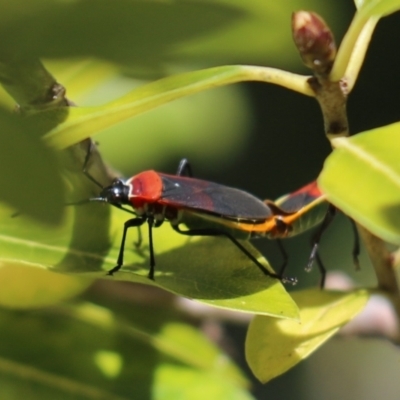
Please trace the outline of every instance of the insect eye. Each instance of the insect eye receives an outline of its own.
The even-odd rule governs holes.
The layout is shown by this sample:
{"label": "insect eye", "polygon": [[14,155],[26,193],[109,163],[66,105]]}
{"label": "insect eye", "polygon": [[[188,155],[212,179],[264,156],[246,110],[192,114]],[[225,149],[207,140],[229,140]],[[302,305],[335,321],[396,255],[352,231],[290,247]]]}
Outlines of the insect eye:
{"label": "insect eye", "polygon": [[121,197],[121,189],[119,188],[113,188],[112,192],[110,194],[111,199],[115,200],[119,200]]}

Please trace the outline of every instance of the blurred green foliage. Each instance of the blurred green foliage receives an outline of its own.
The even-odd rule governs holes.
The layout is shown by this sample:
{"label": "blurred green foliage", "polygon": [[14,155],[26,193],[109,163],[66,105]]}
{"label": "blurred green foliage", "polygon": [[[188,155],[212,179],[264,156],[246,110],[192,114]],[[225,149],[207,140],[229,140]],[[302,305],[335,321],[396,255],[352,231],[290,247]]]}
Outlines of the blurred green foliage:
{"label": "blurred green foliage", "polygon": [[[63,226],[50,229],[28,218],[48,216],[48,222],[57,222],[62,216],[63,187],[59,184],[63,168],[37,137],[19,140],[36,129],[8,126],[8,116],[1,120],[4,143],[1,157],[7,172],[2,179],[2,200],[8,204],[1,209],[3,255],[0,261],[2,286],[12,284],[4,294],[2,305],[14,308],[34,308],[55,304],[34,312],[1,308],[0,379],[3,399],[34,398],[175,399],[219,398],[250,399],[247,381],[226,355],[183,321],[169,303],[164,309],[100,300],[91,291],[85,300],[101,303],[103,308],[81,301],[60,303],[79,293],[115,259],[117,248],[111,248],[126,216],[122,214],[109,222],[109,209],[103,208],[87,213],[87,207],[65,213]],[[90,106],[101,105],[121,96],[150,79],[207,66],[230,63],[255,63],[297,69],[301,66],[290,37],[290,13],[298,9],[312,9],[323,15],[335,31],[343,31],[349,17],[345,2],[296,1],[276,3],[261,0],[179,1],[171,2],[118,0],[62,1],[1,1],[0,30],[3,40],[0,45],[0,62],[14,56],[48,58],[48,68],[67,89],[67,97],[79,105]],[[177,101],[105,131],[96,138],[107,161],[127,175],[149,168],[169,169],[183,156],[189,156],[203,177],[242,187],[261,196],[274,198],[316,176],[328,151],[316,111],[307,121],[308,99],[300,99],[304,107],[279,96],[274,88],[261,88],[269,97],[250,98],[248,88],[234,86],[211,91]],[[39,268],[74,266],[79,263],[87,264],[86,275],[59,276]],[[163,257],[174,257],[174,246],[186,239],[167,234],[169,240],[156,245],[160,251],[172,250]],[[13,210],[20,207],[21,196],[34,210],[26,208],[17,221],[9,220]],[[346,254],[341,253],[329,258],[337,265],[349,265]],[[106,259],[102,253],[93,269],[93,254],[105,248],[111,253]],[[0,93],[0,102],[9,110],[14,102],[4,93]],[[148,263],[138,254],[130,252],[129,256],[141,263],[144,272]],[[297,265],[303,266],[301,251],[296,249],[294,259]],[[224,283],[220,267],[217,259],[216,283]],[[31,273],[21,275],[24,256],[31,259],[25,266]],[[188,257],[195,257],[191,251],[196,245],[186,247]],[[77,244],[77,252],[69,251],[69,243]],[[298,249],[308,249],[304,239]],[[253,134],[259,122],[257,141]],[[204,272],[199,265],[197,280]],[[15,135],[10,146],[6,138]],[[39,182],[31,192],[31,182]],[[186,282],[196,288],[196,280]],[[205,285],[210,276],[203,275]],[[211,291],[220,289],[211,285]]]}

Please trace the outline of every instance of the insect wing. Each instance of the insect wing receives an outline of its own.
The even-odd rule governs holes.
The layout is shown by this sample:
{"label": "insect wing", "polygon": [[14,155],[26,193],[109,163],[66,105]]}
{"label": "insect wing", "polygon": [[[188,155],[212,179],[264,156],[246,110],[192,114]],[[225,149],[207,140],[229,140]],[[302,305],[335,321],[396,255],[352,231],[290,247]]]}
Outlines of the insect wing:
{"label": "insect wing", "polygon": [[273,203],[286,213],[295,213],[299,211],[304,208],[308,209],[326,200],[324,196],[319,189],[315,181],[307,185],[294,192],[279,198]]}
{"label": "insect wing", "polygon": [[199,211],[219,216],[223,218],[238,220],[263,221],[272,215],[271,211],[267,205],[257,198],[250,194],[241,190],[202,180],[186,177],[175,176],[173,175],[160,174],[163,185],[163,193],[158,203],[173,206],[179,208]]}
{"label": "insect wing", "polygon": [[291,230],[286,237],[297,235],[314,227],[322,222],[328,210],[329,204],[326,200],[326,196],[320,192],[315,181],[294,192],[277,199],[274,204],[284,211],[288,215],[282,216],[282,219],[286,224],[291,226]]}

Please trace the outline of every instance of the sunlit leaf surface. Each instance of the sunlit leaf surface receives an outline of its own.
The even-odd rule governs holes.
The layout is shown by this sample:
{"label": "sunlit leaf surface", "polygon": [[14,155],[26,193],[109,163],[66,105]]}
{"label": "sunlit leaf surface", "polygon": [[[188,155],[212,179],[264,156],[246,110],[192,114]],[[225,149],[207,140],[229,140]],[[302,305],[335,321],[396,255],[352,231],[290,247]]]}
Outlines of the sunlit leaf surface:
{"label": "sunlit leaf surface", "polygon": [[363,290],[345,293],[324,291],[317,289],[311,289],[293,293],[293,297],[300,309],[300,321],[279,320],[261,316],[256,316],[250,325],[246,340],[246,358],[251,369],[256,377],[264,383],[285,372],[308,356],[337,332],[339,328],[349,321],[362,310],[368,298],[368,293]]}
{"label": "sunlit leaf surface", "polygon": [[[128,237],[125,255],[125,265],[122,270],[108,279],[120,279],[159,286],[180,295],[199,300],[218,307],[289,318],[297,318],[297,307],[280,282],[264,275],[251,260],[244,255],[226,238],[190,239],[173,231],[166,222],[163,227],[154,230],[154,243],[156,255],[156,267],[155,282],[148,280],[149,260],[147,237],[147,226],[143,227],[144,242],[138,250],[133,243],[137,240],[137,231],[133,228]],[[1,260],[6,266],[21,263],[64,273],[73,273],[92,278],[106,278],[106,272],[115,266],[120,244],[123,224],[129,215],[106,205],[93,204],[84,206],[75,206],[75,211],[69,208],[64,226],[54,229],[50,229],[36,224],[23,217],[11,218],[9,209],[4,209],[1,218],[0,242],[2,249]],[[245,243],[251,252],[256,249]]]}
{"label": "sunlit leaf surface", "polygon": [[399,161],[400,147],[399,135],[400,131],[400,123],[390,125],[359,134],[349,139],[339,139],[334,141],[335,150],[327,159],[323,170],[318,180],[319,185],[331,202],[369,230],[385,240],[396,244],[400,244],[400,165]]}
{"label": "sunlit leaf surface", "polygon": [[27,309],[48,306],[70,298],[79,294],[88,287],[93,280],[80,277],[55,273],[22,260],[13,262],[8,260],[6,261],[0,261],[0,284],[3,288],[0,292],[0,305],[4,307]]}

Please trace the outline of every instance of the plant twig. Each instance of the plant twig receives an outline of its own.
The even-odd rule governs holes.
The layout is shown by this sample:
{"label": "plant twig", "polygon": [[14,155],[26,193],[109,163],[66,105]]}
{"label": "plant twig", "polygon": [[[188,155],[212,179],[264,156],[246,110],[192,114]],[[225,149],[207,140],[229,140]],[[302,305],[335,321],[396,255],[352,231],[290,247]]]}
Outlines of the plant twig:
{"label": "plant twig", "polygon": [[68,101],[65,97],[65,88],[57,82],[53,76],[46,70],[41,62],[37,59],[31,59],[16,57],[9,57],[0,61],[0,81],[5,89],[16,102],[21,112],[26,112],[35,111],[69,105]]}
{"label": "plant twig", "polygon": [[309,79],[309,84],[314,91],[316,99],[320,106],[323,116],[325,133],[329,141],[335,138],[349,136],[349,127],[346,109],[347,97],[346,83],[342,81],[338,82],[332,82],[326,79],[314,77]]}
{"label": "plant twig", "polygon": [[[63,121],[56,117],[65,115],[69,110],[69,106],[73,105],[65,96],[65,88],[57,82],[38,59],[26,59],[15,57],[0,61],[0,81],[16,102],[18,111],[26,118],[30,118],[33,125],[39,121],[44,109],[51,112],[56,111],[56,116],[52,121],[49,117],[48,130]],[[103,185],[108,185],[117,175],[105,165],[95,145],[89,137],[63,150],[56,152],[62,170],[63,176],[69,184],[70,193],[65,203],[75,202],[98,194],[100,189],[84,175],[82,170],[89,148],[90,150],[90,158],[86,169],[95,180]],[[82,251],[95,247],[103,251],[109,248],[108,227],[110,215],[110,208],[100,207],[90,213],[90,218],[96,221],[96,232],[91,232],[92,226],[87,224],[83,225],[82,220],[87,221],[87,208],[76,206],[74,216],[70,245],[71,249]],[[61,271],[65,265],[74,265],[74,252],[67,252],[64,258],[55,268]]]}
{"label": "plant twig", "polygon": [[393,265],[393,257],[382,240],[374,235],[362,226],[358,225],[358,231],[365,245],[371,261],[374,267],[378,282],[378,287],[387,293],[398,295],[399,293],[399,286]]}
{"label": "plant twig", "polygon": [[312,70],[314,76],[307,81],[314,94],[321,108],[324,120],[325,133],[329,140],[336,137],[349,136],[349,131],[346,109],[346,104],[348,91],[344,82],[333,82],[329,79],[329,75],[336,56],[336,47],[333,35],[328,26],[323,19],[316,14],[311,12],[300,11],[293,14],[292,19],[292,28],[293,38],[304,64]]}
{"label": "plant twig", "polygon": [[[344,76],[347,82],[347,89],[349,93],[350,93],[354,86],[358,76],[359,72],[364,61],[367,50],[373,33],[379,18],[374,17],[369,19],[361,31],[353,49],[350,59],[348,61],[347,67],[345,71]],[[338,68],[338,73],[341,73],[339,66]]]}
{"label": "plant twig", "polygon": [[[314,76],[308,81],[321,108],[324,120],[325,134],[332,143],[333,138],[349,136],[348,119],[346,109],[347,95],[354,85],[372,33],[377,21],[376,19],[366,19],[356,15],[335,59],[336,53],[333,36],[325,22],[315,14],[302,11],[293,15],[292,24],[293,36],[301,56],[306,65],[313,70]],[[377,237],[363,227],[357,224],[358,229],[376,273],[379,288],[387,293],[394,295],[399,299],[400,293],[393,266],[393,260],[383,240]],[[345,72],[351,75],[351,86],[348,88]],[[394,304],[398,312],[400,317],[400,308]],[[354,47],[355,53],[351,52]]]}
{"label": "plant twig", "polygon": [[343,39],[331,71],[329,79],[333,82],[338,82],[344,77],[350,62],[352,56],[353,50],[360,42],[358,40],[364,28],[368,21],[368,17],[364,14],[356,13],[350,26]]}
{"label": "plant twig", "polygon": [[[66,90],[51,74],[44,66],[39,59],[14,56],[3,56],[0,60],[0,82],[17,104],[17,110],[23,114],[33,114],[45,110],[65,109],[70,106],[75,105],[65,97]],[[82,166],[89,146],[92,148],[92,155],[88,167],[100,182],[108,182],[117,176],[104,163],[93,142],[88,138],[68,148],[67,157],[64,157],[65,167],[73,173],[81,173]]]}

